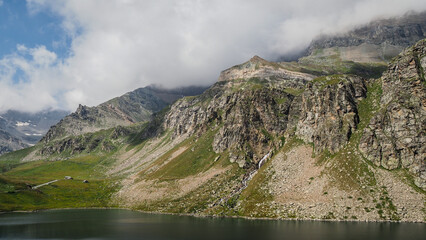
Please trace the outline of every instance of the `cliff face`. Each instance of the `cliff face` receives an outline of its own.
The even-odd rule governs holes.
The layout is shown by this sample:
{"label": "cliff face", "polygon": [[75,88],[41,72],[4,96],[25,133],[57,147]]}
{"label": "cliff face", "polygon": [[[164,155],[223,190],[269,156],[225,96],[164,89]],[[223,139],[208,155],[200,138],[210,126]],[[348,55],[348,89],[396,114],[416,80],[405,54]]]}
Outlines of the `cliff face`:
{"label": "cliff face", "polygon": [[381,80],[382,94],[380,101],[381,107],[380,111],[373,116],[368,126],[364,131],[360,144],[360,149],[368,159],[378,166],[381,166],[387,169],[406,168],[410,170],[416,177],[416,185],[426,190],[426,138],[425,134],[426,130],[426,85],[424,76],[426,65],[426,41],[424,40],[418,43],[412,48],[405,51],[395,59],[383,76]]}
{"label": "cliff face", "polygon": [[274,137],[284,134],[287,127],[290,107],[295,96],[293,92],[301,91],[305,83],[312,80],[313,76],[306,74],[289,71],[284,69],[279,65],[254,56],[250,61],[222,72],[218,82],[202,95],[194,98],[184,98],[173,105],[165,118],[164,129],[173,129],[173,136],[200,134],[204,133],[213,122],[217,127],[217,132],[214,137],[213,150],[217,153],[228,151],[231,162],[236,162],[242,167],[258,163],[278,143]]}
{"label": "cliff face", "polygon": [[[214,137],[213,148],[215,152],[220,153],[230,149],[235,150],[230,154],[232,161],[238,161],[242,167],[247,159],[252,159],[255,164],[274,147],[280,145],[281,140],[277,141],[274,137],[281,136],[292,137],[294,134],[308,143],[313,143],[318,154],[327,149],[332,153],[336,152],[349,141],[351,135],[356,129],[359,122],[358,109],[358,102],[366,97],[367,90],[364,79],[351,75],[336,75],[314,78],[308,74],[295,73],[285,70],[288,76],[298,75],[298,79],[289,77],[284,81],[277,80],[271,75],[258,73],[268,71],[260,67],[251,69],[256,75],[249,73],[250,69],[245,66],[254,66],[253,59],[247,63],[227,70],[221,73],[220,81],[216,84],[202,96],[188,99],[183,99],[171,107],[164,124],[164,129],[173,129],[175,137],[185,134],[201,134],[206,131],[208,125],[213,122],[220,128]],[[262,63],[267,66],[267,62],[262,59]],[[249,74],[250,78],[241,78]],[[257,62],[260,57],[255,57]]]}
{"label": "cliff face", "polygon": [[296,127],[296,134],[306,142],[315,144],[315,152],[320,153],[325,150],[335,153],[348,142],[352,134],[356,129],[359,122],[358,110],[358,106],[359,101],[366,97],[367,89],[365,85],[365,80],[359,77],[344,75],[336,75],[332,76],[317,78],[306,86],[306,90],[302,96],[300,110],[301,115]]}

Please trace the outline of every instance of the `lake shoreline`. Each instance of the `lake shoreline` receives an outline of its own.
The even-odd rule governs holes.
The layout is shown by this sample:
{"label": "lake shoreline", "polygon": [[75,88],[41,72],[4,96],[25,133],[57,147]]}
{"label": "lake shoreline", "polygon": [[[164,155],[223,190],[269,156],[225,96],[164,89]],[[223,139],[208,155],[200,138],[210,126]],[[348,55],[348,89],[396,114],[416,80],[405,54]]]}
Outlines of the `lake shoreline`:
{"label": "lake shoreline", "polygon": [[200,214],[180,213],[172,213],[162,212],[146,211],[135,209],[128,208],[110,207],[78,207],[76,208],[60,208],[44,209],[32,210],[24,211],[26,210],[8,211],[0,211],[0,215],[10,213],[32,213],[48,211],[69,210],[97,210],[95,209],[104,210],[125,210],[143,213],[150,214],[180,216],[185,216],[201,218],[213,218],[217,219],[222,218],[227,218],[251,220],[277,221],[301,221],[324,222],[341,222],[378,223],[422,223],[422,224],[426,223],[425,221],[405,221],[383,220],[369,220],[347,219],[342,220],[336,219],[322,219],[300,218],[273,218],[263,217],[259,218],[255,217],[239,216],[229,216],[207,215]]}

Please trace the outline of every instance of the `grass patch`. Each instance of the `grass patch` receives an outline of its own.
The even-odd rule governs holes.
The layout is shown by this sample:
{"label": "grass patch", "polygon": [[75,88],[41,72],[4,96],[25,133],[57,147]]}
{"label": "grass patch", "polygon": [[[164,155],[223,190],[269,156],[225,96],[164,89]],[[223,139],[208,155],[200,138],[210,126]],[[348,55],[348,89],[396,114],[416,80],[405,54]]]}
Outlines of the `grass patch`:
{"label": "grass patch", "polygon": [[294,96],[298,96],[302,94],[303,93],[305,89],[289,88],[285,88],[284,91],[285,92],[289,94]]}
{"label": "grass patch", "polygon": [[101,161],[101,157],[97,156],[89,155],[68,160],[60,161],[45,161],[43,160],[25,163],[11,170],[3,175],[10,178],[20,179],[37,183],[41,183],[47,180],[62,179],[66,176],[72,176],[75,178],[93,178],[94,175],[99,175],[94,170],[95,165]]}
{"label": "grass patch", "polygon": [[30,147],[24,149],[8,153],[1,156],[0,157],[0,173],[6,172],[10,170],[20,164],[21,160],[24,158],[33,151],[35,150],[35,147]]}
{"label": "grass patch", "polygon": [[62,180],[36,190],[22,189],[22,186],[13,193],[0,193],[0,211],[27,210],[32,210],[56,208],[94,207],[104,207],[109,206],[109,200],[113,192],[116,190],[114,186],[109,183],[109,181],[101,180],[92,180],[88,184],[75,180]]}
{"label": "grass patch", "polygon": [[[91,207],[104,207],[109,206],[109,201],[113,192],[117,190],[115,183],[118,179],[105,179],[102,172],[98,169],[99,165],[103,163],[105,157],[89,155],[85,156],[81,156],[61,161],[52,161],[42,160],[17,164],[6,172],[0,173],[0,211],[27,210],[58,208]],[[37,189],[32,189],[28,186],[34,186],[48,182],[54,180],[60,180],[49,185],[43,186]],[[64,180],[64,176],[72,176],[75,180]],[[83,180],[88,180],[90,183],[83,183]]]}
{"label": "grass patch", "polygon": [[341,82],[346,82],[347,80],[345,76],[343,75],[331,75],[327,76],[324,76],[316,78],[312,81],[315,84],[319,84],[322,88],[329,85],[335,85]]}

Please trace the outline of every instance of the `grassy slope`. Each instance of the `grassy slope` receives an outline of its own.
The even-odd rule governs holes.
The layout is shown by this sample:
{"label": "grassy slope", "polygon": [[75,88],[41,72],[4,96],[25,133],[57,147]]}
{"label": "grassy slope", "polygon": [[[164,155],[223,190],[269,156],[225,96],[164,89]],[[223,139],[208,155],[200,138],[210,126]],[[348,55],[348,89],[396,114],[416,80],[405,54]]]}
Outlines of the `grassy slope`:
{"label": "grassy slope", "polygon": [[[201,137],[195,142],[195,137],[192,137],[179,147],[186,147],[186,150],[171,161],[167,163],[155,172],[147,176],[147,178],[152,179],[157,179],[162,181],[169,180],[179,179],[205,171],[209,169],[214,164],[214,160],[218,155],[213,151],[212,144],[214,135],[216,131],[210,131]],[[159,161],[166,160],[163,158],[169,157],[170,153],[159,159]],[[171,151],[177,150],[177,148]]]}
{"label": "grassy slope", "polygon": [[[205,172],[214,167],[223,169],[231,165],[227,152],[219,154],[215,153],[212,148],[212,144],[216,130],[210,130],[198,138],[193,136],[179,144],[152,163],[150,167],[139,173],[139,181],[144,180],[151,180],[156,181],[152,184],[158,184],[162,186],[175,187],[179,188],[179,181]],[[180,197],[176,197],[172,194],[168,197],[138,204],[135,208],[140,210],[176,213],[215,214],[211,211],[211,207],[220,200],[220,198],[229,194],[234,186],[240,182],[240,179],[244,171],[234,165],[222,174],[217,175],[195,189]],[[173,155],[182,148],[186,150],[173,158]]]}

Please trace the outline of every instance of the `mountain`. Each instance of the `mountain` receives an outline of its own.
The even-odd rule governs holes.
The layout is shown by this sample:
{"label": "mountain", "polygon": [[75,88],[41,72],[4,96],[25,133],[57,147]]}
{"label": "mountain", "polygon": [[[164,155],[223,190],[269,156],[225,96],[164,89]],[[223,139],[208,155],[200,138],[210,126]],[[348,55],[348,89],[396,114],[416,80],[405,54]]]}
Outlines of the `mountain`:
{"label": "mountain", "polygon": [[[425,160],[426,104],[425,95],[426,43],[425,39],[417,42],[387,63],[347,61],[333,56],[324,56],[313,61],[283,62],[271,62],[256,56],[246,62],[222,71],[217,82],[198,95],[176,98],[185,94],[150,88],[138,89],[95,107],[80,107],[50,130],[44,139],[31,148],[0,156],[0,209],[5,211],[50,208],[79,207],[121,207],[153,212],[203,215],[293,219],[426,222],[425,200],[426,196],[426,164]],[[31,188],[53,180],[59,181],[36,189]]]}
{"label": "mountain", "polygon": [[28,113],[10,110],[0,115],[0,154],[21,149],[36,144],[46,133],[50,127],[56,123],[67,114],[67,112],[58,110],[46,111],[35,113]]}
{"label": "mountain", "polygon": [[377,63],[388,61],[397,55],[407,47],[411,46],[421,39],[426,38],[426,12],[420,13],[409,13],[401,17],[396,17],[388,19],[382,19],[374,21],[366,25],[361,26],[348,32],[339,34],[333,36],[325,35],[317,37],[310,45],[307,50],[308,56],[301,61],[317,60],[329,56],[338,57],[345,61]]}
{"label": "mountain", "polygon": [[[178,100],[164,117],[163,130],[169,133],[168,146],[152,152],[163,156],[156,158],[142,149],[145,155],[136,166],[137,171],[123,182],[117,197],[122,205],[147,210],[261,217],[317,219],[340,219],[425,221],[424,203],[425,195],[425,144],[425,88],[424,72],[426,41],[424,40],[404,52],[389,65],[381,79],[369,80],[353,75],[334,75],[317,77],[307,74],[289,72],[278,63],[271,63],[256,57],[243,64],[224,71],[215,85],[198,97]],[[138,157],[129,157],[122,164],[134,160]]]}
{"label": "mountain", "polygon": [[85,133],[93,132],[117,126],[127,126],[139,122],[147,121],[151,119],[152,114],[161,110],[181,97],[191,95],[197,95],[203,92],[207,88],[203,87],[188,87],[169,90],[153,86],[149,86],[144,88],[140,88],[113,99],[94,107],[89,107],[80,105],[75,112],[65,117],[57,124],[51,128],[43,138],[42,141],[46,143],[55,139],[60,139],[69,136],[76,136]]}

